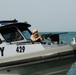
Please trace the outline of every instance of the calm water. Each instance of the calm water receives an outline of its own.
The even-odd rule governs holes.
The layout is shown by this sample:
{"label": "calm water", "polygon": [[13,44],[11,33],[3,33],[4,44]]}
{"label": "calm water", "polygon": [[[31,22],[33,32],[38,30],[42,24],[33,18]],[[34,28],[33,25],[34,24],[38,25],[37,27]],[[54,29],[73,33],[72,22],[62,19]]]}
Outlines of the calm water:
{"label": "calm water", "polygon": [[71,67],[67,74],[68,75],[76,75],[76,61]]}
{"label": "calm water", "polygon": [[[60,34],[60,41],[63,41],[67,44],[71,44],[72,38],[75,37],[76,37],[76,32],[68,32],[65,34]],[[44,34],[55,33],[64,33],[62,32],[39,32],[40,35]]]}

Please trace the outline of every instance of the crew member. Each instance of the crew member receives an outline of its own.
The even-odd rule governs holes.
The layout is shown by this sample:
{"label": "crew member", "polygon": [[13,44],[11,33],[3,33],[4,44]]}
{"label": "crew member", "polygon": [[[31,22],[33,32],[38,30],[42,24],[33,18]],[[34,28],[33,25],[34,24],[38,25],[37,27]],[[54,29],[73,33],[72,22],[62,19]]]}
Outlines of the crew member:
{"label": "crew member", "polygon": [[35,29],[32,31],[31,40],[32,43],[37,42],[41,42],[42,41],[42,37],[38,35],[38,31],[39,30]]}

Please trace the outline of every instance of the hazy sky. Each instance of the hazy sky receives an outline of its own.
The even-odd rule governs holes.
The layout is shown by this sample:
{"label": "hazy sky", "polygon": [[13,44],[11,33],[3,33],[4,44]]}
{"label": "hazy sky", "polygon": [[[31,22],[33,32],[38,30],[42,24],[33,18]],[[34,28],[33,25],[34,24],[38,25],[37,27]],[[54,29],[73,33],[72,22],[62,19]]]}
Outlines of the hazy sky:
{"label": "hazy sky", "polygon": [[9,19],[9,20],[12,19],[10,20],[14,19],[18,19],[20,21],[26,21],[32,25],[33,26],[29,29],[34,30],[32,29],[36,28],[40,31],[46,32],[47,31],[76,31],[76,0],[0,0],[0,20]]}

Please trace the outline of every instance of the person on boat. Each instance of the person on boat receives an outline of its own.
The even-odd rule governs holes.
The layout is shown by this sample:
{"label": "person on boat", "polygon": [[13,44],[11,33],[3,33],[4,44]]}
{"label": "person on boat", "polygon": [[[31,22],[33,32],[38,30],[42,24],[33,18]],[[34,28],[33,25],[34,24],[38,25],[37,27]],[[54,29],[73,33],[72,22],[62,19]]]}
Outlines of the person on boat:
{"label": "person on boat", "polygon": [[14,41],[18,41],[20,36],[21,35],[17,32],[15,33],[14,33],[11,40]]}
{"label": "person on boat", "polygon": [[39,42],[43,41],[42,40],[42,37],[38,35],[38,30],[36,29],[35,28],[32,32],[32,34],[30,38],[32,43]]}

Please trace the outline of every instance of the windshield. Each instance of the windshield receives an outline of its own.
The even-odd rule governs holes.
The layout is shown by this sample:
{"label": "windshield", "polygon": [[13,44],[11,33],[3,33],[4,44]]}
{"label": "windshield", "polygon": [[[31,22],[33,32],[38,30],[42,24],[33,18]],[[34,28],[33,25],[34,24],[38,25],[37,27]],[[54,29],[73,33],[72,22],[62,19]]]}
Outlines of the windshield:
{"label": "windshield", "polygon": [[30,37],[32,33],[31,32],[27,27],[18,27],[18,28],[23,35],[26,39],[26,40],[30,40]]}
{"label": "windshield", "polygon": [[24,30],[23,32],[22,30],[22,33],[27,40],[30,40],[30,36],[31,36],[30,32],[28,30]]}
{"label": "windshield", "polygon": [[12,27],[13,28],[8,28],[1,32],[1,33],[6,41],[9,42],[10,40],[10,42],[23,40],[23,38],[16,28]]}

